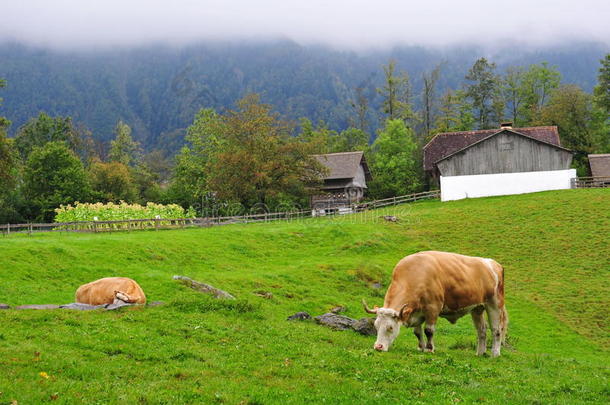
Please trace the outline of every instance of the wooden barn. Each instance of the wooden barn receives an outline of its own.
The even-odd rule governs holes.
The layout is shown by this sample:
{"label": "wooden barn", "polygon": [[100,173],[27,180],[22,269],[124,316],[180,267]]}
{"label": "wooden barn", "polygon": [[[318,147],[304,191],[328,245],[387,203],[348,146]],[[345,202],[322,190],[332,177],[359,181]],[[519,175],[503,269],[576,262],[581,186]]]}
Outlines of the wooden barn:
{"label": "wooden barn", "polygon": [[311,202],[312,208],[316,210],[336,210],[345,209],[349,207],[353,204],[361,201],[367,188],[366,182],[371,180],[371,176],[363,151],[345,152],[320,155],[314,155],[319,163],[327,168],[327,174],[323,179],[323,184],[320,188],[320,193],[311,197]]}
{"label": "wooden barn", "polygon": [[599,178],[610,179],[610,154],[589,154],[588,156],[591,172],[592,178]]}
{"label": "wooden barn", "polygon": [[572,161],[572,151],[562,148],[556,126],[544,127],[512,128],[510,124],[503,124],[500,128],[487,130],[445,133],[437,134],[424,148],[424,170],[434,179],[438,179],[441,187],[441,197],[442,201],[474,197],[523,193],[556,189],[571,188],[571,178],[576,177],[575,169],[569,169]]}

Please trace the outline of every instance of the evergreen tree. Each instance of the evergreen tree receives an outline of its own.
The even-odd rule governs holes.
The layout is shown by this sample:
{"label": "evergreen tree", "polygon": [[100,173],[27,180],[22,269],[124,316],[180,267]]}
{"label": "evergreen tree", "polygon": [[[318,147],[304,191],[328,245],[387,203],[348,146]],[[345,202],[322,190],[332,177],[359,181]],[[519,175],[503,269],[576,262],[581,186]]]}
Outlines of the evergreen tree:
{"label": "evergreen tree", "polygon": [[415,118],[412,107],[411,100],[411,88],[408,75],[405,71],[397,75],[395,72],[396,62],[391,59],[387,66],[383,66],[384,76],[384,86],[378,89],[379,94],[383,97],[382,110],[387,116],[387,120],[401,119],[406,122],[410,122]]}
{"label": "evergreen tree", "polygon": [[133,166],[139,161],[139,143],[133,140],[131,136],[131,128],[121,120],[119,120],[116,125],[114,133],[115,133],[115,139],[111,141],[109,156],[110,161],[120,163],[127,166]]}
{"label": "evergreen tree", "polygon": [[598,83],[594,90],[595,102],[597,106],[605,112],[606,116],[606,120],[610,119],[610,53],[606,54],[605,58],[600,61],[601,65],[602,65],[599,70]]}

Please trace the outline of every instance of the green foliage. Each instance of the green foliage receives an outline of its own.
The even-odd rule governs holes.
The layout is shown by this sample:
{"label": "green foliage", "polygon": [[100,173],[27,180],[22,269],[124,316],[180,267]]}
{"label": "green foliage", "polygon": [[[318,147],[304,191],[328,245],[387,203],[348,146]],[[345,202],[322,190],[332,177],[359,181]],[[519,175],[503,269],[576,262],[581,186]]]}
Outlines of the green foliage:
{"label": "green foliage", "polygon": [[610,53],[606,54],[605,58],[600,61],[601,67],[599,68],[598,83],[594,90],[595,100],[598,107],[605,111],[606,115],[606,120],[610,118]]}
{"label": "green foliage", "polygon": [[523,120],[517,123],[520,125],[527,125],[536,124],[543,108],[549,100],[550,95],[558,88],[561,80],[561,75],[554,67],[550,67],[544,62],[539,65],[531,65],[527,71],[523,73],[520,92],[523,101],[520,106],[520,119]]}
{"label": "green foliage", "polygon": [[415,117],[413,110],[411,98],[412,94],[408,73],[402,72],[398,75],[395,73],[396,61],[392,59],[386,66],[383,66],[384,76],[384,85],[376,91],[382,96],[382,111],[387,115],[387,120],[401,119],[408,122],[412,121]]}
{"label": "green foliage", "polygon": [[[440,100],[439,114],[435,122],[435,126],[432,132],[434,134],[442,132],[463,131],[472,130],[475,120],[472,111],[472,105],[467,101],[467,97],[464,91],[459,90],[454,92],[448,89]],[[431,137],[427,137],[426,141],[429,141]]]}
{"label": "green foliage", "polygon": [[89,174],[92,187],[97,199],[106,202],[115,202],[122,201],[133,202],[137,197],[137,191],[129,169],[125,164],[114,161],[109,163],[95,162],[89,167]]}
{"label": "green foliage", "polygon": [[84,145],[81,135],[74,126],[70,117],[52,117],[42,112],[35,118],[33,118],[20,128],[15,138],[15,145],[23,160],[27,160],[30,153],[37,147],[42,147],[51,142],[63,142],[74,152],[78,154]]}
{"label": "green foliage", "polygon": [[[449,202],[424,202],[339,218],[168,231],[103,234],[62,233],[3,237],[0,247],[0,268],[4,269],[0,301],[11,305],[73,302],[76,287],[101,277],[120,276],[135,278],[152,301],[164,301],[166,305],[110,311],[0,311],[0,345],[2,401],[22,404],[57,403],[222,403],[443,404],[499,403],[514,404],[600,404],[608,402],[608,330],[607,303],[609,280],[607,265],[609,195],[606,190],[567,190],[560,191]],[[340,304],[351,318],[365,317],[359,299],[364,298],[372,305],[381,305],[395,263],[406,255],[425,249],[443,250],[496,259],[506,268],[506,297],[510,320],[508,345],[497,359],[475,356],[476,333],[468,316],[453,325],[441,319],[436,327],[436,354],[418,352],[412,330],[404,328],[390,352],[377,354],[372,348],[375,338],[348,331],[334,331],[310,321],[290,322],[285,319],[299,310],[319,315]],[[186,275],[234,294],[238,300],[219,302],[170,280],[174,274]],[[390,224],[378,218],[382,215],[397,215],[402,221]],[[261,289],[274,295],[268,300],[254,294]],[[379,280],[384,288],[374,290],[368,280]]]}
{"label": "green foliage", "polygon": [[111,141],[109,156],[110,161],[120,163],[126,166],[130,166],[135,164],[138,162],[139,154],[139,143],[134,141],[131,135],[131,128],[122,121],[118,121],[115,130],[115,139]]}
{"label": "green foliage", "polygon": [[468,82],[465,87],[465,94],[471,101],[478,128],[483,129],[497,127],[499,122],[502,118],[504,106],[500,96],[500,77],[495,73],[496,63],[489,63],[486,58],[480,58],[474,64],[468,72],[465,78]]}
{"label": "green foliage", "polygon": [[159,217],[162,219],[173,219],[190,218],[194,217],[194,213],[183,208],[175,204],[164,205],[150,202],[145,205],[135,204],[129,204],[122,201],[117,204],[110,202],[105,204],[101,203],[77,203],[74,205],[69,204],[55,209],[56,215],[54,222],[93,221],[96,216],[99,221],[121,220],[136,219],[152,219]]}
{"label": "green foliage", "polygon": [[76,201],[87,201],[91,195],[91,189],[83,165],[76,155],[62,142],[49,142],[40,147],[35,147],[30,153],[25,167],[24,180],[24,193],[31,205],[31,217],[41,221],[48,221],[52,219],[55,209],[62,204],[70,204]]}
{"label": "green foliage", "polygon": [[603,120],[593,108],[592,96],[575,85],[563,85],[553,92],[547,105],[543,107],[540,116],[540,123],[548,125],[557,125],[561,140],[562,146],[575,151],[574,162],[580,176],[588,176],[588,165],[587,154],[602,150],[604,146],[604,137],[607,137]]}
{"label": "green foliage", "polygon": [[421,190],[421,184],[418,173],[417,156],[419,149],[412,129],[408,128],[403,120],[388,120],[384,129],[379,134],[372,146],[369,158],[373,179],[368,185],[371,198],[382,198],[408,194]]}

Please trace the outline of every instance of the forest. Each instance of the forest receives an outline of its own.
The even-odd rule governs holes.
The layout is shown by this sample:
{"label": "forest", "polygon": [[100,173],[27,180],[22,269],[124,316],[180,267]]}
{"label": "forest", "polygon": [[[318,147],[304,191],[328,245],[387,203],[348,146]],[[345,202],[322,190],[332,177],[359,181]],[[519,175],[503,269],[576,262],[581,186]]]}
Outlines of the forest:
{"label": "forest", "polygon": [[[0,119],[0,223],[53,220],[58,206],[80,202],[175,203],[201,214],[237,205],[246,211],[252,207],[307,206],[308,197],[325,172],[311,155],[341,151],[364,150],[373,175],[367,197],[380,198],[425,190],[432,186],[422,172],[422,147],[438,132],[494,128],[506,120],[516,126],[557,125],[563,146],[575,152],[574,165],[581,176],[588,175],[587,154],[610,152],[610,53],[597,60],[593,81],[577,71],[561,72],[557,65],[544,60],[535,63],[511,64],[462,52],[471,58],[466,68],[428,54],[415,69],[405,62],[405,54],[384,55],[385,61],[374,68],[373,57],[304,48],[283,44],[258,53],[235,52],[244,60],[231,59],[231,50],[208,49],[198,60],[194,52],[169,51],[168,58],[150,59],[158,53],[143,52],[139,59],[129,55],[114,55],[113,62],[125,64],[111,72],[99,56],[79,57],[79,63],[68,65],[74,55],[57,56],[49,51],[36,52],[18,47],[9,49],[15,57],[6,59],[7,45],[0,49],[4,56],[0,79],[3,115]],[[32,75],[31,80],[16,80],[20,89],[13,82],[16,71]],[[183,68],[176,70],[168,61],[181,60]],[[221,62],[208,60],[215,52],[224,58]],[[72,80],[57,72],[60,68],[72,73]],[[31,103],[24,99],[26,94],[39,94]],[[423,50],[410,50],[407,54],[427,55]],[[273,60],[282,67],[264,69]]]}

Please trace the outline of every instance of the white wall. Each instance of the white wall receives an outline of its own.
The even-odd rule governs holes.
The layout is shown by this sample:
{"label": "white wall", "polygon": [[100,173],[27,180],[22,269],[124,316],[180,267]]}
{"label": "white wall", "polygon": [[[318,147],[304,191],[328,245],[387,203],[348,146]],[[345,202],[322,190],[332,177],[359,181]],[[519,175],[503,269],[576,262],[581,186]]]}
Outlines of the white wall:
{"label": "white wall", "polygon": [[489,196],[519,194],[550,190],[568,189],[571,188],[571,179],[576,177],[576,169],[569,169],[565,170],[541,171],[532,172],[492,174],[457,176],[440,176],[441,190],[441,200],[446,201]]}

